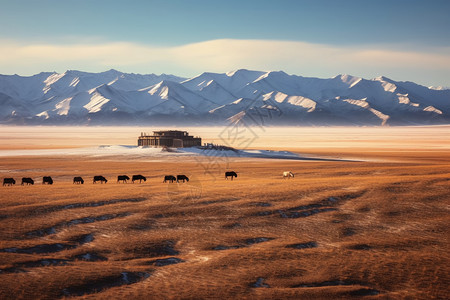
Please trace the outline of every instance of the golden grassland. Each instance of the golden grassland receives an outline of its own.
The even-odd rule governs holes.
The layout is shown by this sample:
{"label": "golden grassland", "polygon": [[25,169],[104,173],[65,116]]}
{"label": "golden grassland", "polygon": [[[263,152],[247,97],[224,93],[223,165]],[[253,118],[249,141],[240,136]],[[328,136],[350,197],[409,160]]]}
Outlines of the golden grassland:
{"label": "golden grassland", "polygon": [[[151,161],[119,157],[87,158],[74,156],[48,157],[1,157],[0,170],[9,170],[8,177],[33,177],[37,183],[31,186],[0,187],[0,298],[48,299],[80,296],[84,298],[178,299],[221,298],[260,299],[343,299],[351,298],[384,299],[448,299],[450,278],[448,229],[450,218],[450,153],[445,149],[418,146],[414,149],[348,148],[309,148],[309,154],[347,158],[359,157],[360,161],[301,161],[250,159],[235,158],[219,165],[210,159],[179,158]],[[147,177],[146,183],[116,183],[117,175],[141,174]],[[191,179],[188,183],[162,183],[165,174],[187,174]],[[232,181],[223,179],[225,169],[238,171],[238,178]],[[107,184],[92,184],[93,175],[102,175],[109,179]],[[55,183],[51,186],[41,184],[42,176],[52,175]],[[283,179],[280,174],[288,169],[296,174],[294,179]],[[83,176],[85,185],[72,185],[73,176]]]}

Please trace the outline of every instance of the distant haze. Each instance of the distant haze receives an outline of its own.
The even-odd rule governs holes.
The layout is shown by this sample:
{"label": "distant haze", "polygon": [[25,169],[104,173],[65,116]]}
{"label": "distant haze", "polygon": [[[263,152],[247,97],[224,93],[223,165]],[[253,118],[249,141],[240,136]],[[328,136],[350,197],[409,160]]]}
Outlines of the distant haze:
{"label": "distant haze", "polygon": [[[154,130],[169,129],[186,130],[192,135],[201,137],[203,143],[211,143],[243,149],[301,150],[305,153],[318,151],[323,152],[333,152],[329,149],[359,153],[394,151],[405,152],[424,151],[450,151],[450,125],[440,126],[376,127],[263,127],[240,128],[238,135],[232,128],[224,126],[210,127],[165,126],[91,126],[87,127],[73,126],[0,126],[0,156],[12,156],[19,155],[18,150],[22,151],[20,155],[45,155],[46,151],[41,152],[38,150],[53,149],[59,149],[58,154],[77,154],[82,155],[95,148],[98,155],[106,156],[115,154],[113,148],[101,147],[106,145],[119,146],[135,146],[128,149],[132,152],[137,145],[137,139],[141,132],[150,133]],[[84,148],[79,151],[73,148]]]}

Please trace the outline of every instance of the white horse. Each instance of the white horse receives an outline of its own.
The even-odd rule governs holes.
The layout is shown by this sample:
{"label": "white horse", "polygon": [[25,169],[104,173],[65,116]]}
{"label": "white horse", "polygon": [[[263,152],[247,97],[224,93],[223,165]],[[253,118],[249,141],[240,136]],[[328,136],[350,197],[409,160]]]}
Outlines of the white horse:
{"label": "white horse", "polygon": [[283,173],[283,178],[284,180],[287,176],[288,179],[290,179],[290,177],[294,178],[294,174],[290,171],[286,171],[284,172]]}

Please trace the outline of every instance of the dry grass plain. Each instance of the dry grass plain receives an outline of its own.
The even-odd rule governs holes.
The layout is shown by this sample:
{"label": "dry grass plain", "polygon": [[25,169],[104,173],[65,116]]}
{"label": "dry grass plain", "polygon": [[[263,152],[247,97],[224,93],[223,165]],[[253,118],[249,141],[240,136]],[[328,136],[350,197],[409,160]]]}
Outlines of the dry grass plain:
{"label": "dry grass plain", "polygon": [[[294,161],[233,158],[227,161],[228,165],[217,165],[210,159],[177,158],[151,161],[122,157],[34,156],[0,157],[1,177],[32,177],[38,182],[33,186],[0,187],[0,299],[48,299],[74,297],[105,299],[115,298],[138,299],[346,299],[350,298],[381,299],[448,299],[449,294],[450,153],[447,140],[443,137],[442,147],[431,147],[425,142],[415,141],[414,147],[403,144],[386,149],[374,143],[357,147],[315,147],[311,144],[306,151],[312,155],[362,159],[358,161]],[[141,174],[147,176],[147,182],[140,184],[117,184],[116,177],[122,174]],[[191,177],[190,183],[170,184],[161,182],[165,174],[185,174]],[[240,172],[235,181],[222,179],[225,168]],[[92,184],[92,176],[101,174],[110,180],[107,184]],[[53,186],[41,185],[42,176],[51,175],[55,182]],[[280,174],[289,169],[297,175],[294,179],[284,180]],[[86,181],[84,185],[72,185],[73,176],[82,176]],[[305,148],[290,147],[304,154]],[[205,166],[212,166],[211,173],[205,173]],[[17,145],[11,144],[11,149],[20,149]]]}

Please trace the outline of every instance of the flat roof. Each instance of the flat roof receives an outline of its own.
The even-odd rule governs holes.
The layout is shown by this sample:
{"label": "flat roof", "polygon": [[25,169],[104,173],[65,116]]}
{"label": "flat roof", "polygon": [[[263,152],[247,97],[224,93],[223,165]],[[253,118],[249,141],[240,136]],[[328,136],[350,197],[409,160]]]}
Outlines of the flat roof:
{"label": "flat roof", "polygon": [[153,131],[154,133],[157,132],[186,132],[187,134],[187,131],[175,130],[156,130],[158,131]]}

